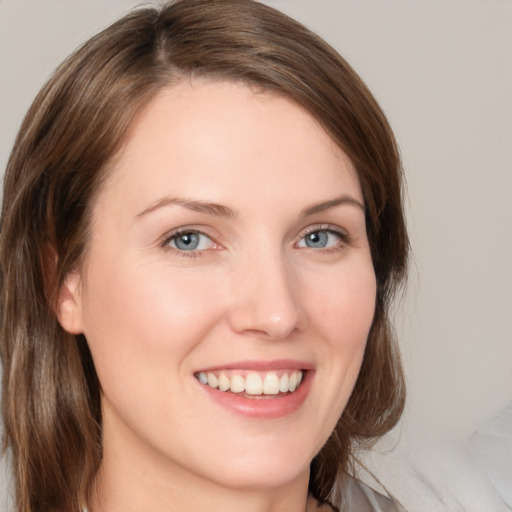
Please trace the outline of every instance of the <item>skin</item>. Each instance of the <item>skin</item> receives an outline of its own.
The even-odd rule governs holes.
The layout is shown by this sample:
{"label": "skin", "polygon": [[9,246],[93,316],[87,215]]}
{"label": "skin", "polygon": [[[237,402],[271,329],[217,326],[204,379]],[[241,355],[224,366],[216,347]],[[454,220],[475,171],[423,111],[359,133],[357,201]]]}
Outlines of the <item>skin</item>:
{"label": "skin", "polygon": [[[348,400],[358,374],[374,312],[376,284],[365,227],[362,192],[353,165],[310,115],[291,101],[238,84],[192,80],[167,88],[156,96],[136,122],[93,207],[91,238],[82,267],[68,275],[60,295],[59,319],[65,330],[86,335],[103,390],[104,457],[89,506],[91,512],[179,511],[266,512],[317,510],[317,505],[307,495],[310,462],[328,438]],[[227,409],[212,399],[193,374],[205,368],[246,360],[272,361],[282,359],[305,361],[313,367],[310,391],[300,409],[276,419],[250,418]],[[178,250],[173,233],[180,228],[204,233],[197,251]],[[305,236],[311,230],[326,237],[325,247],[308,247]],[[196,204],[185,206],[183,199],[223,206],[212,211],[197,211]],[[318,203],[320,211],[303,212]],[[169,198],[181,198],[178,203],[165,201]],[[328,201],[345,198],[334,206]]]}

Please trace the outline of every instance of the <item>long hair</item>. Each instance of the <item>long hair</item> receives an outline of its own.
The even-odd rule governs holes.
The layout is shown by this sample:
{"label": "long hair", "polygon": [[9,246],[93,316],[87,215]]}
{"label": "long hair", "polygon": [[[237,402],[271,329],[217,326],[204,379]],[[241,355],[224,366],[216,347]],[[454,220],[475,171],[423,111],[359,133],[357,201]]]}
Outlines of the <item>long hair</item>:
{"label": "long hair", "polygon": [[377,281],[376,311],[356,387],[333,433],[311,465],[310,492],[319,500],[328,501],[338,474],[346,472],[357,447],[369,444],[397,424],[404,405],[404,378],[388,319],[390,301],[405,277],[408,245],[401,200],[402,175],[397,146],[386,118],[365,85],[342,57],[315,34],[280,12],[251,0],[178,0],[159,9],[143,8],[132,12],[84,44],[60,66],[35,99],[22,124],[6,169],[0,240],[0,336],[3,371],[2,413],[4,429],[4,448],[11,450],[17,512],[79,511],[85,502],[102,457],[100,387],[85,337],[67,334],[58,324],[55,311],[58,291],[67,272],[79,266],[87,246],[92,205],[135,117],[162,88],[194,76],[245,83],[291,99],[315,117],[338,146],[347,154],[356,167],[364,195],[368,238]]}

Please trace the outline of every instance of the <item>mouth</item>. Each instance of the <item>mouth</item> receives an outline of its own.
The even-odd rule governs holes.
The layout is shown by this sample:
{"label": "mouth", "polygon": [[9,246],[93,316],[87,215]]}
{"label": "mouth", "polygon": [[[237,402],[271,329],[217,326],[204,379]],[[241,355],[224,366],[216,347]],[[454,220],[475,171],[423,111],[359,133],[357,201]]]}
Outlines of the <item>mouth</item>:
{"label": "mouth", "polygon": [[219,367],[201,370],[194,373],[195,380],[204,391],[206,396],[228,410],[246,418],[259,420],[283,418],[291,415],[302,408],[308,397],[316,371],[311,364],[285,360],[270,362],[248,362],[231,365],[227,367]]}
{"label": "mouth", "polygon": [[275,371],[250,371],[226,369],[217,371],[200,371],[195,374],[196,379],[203,385],[213,389],[234,394],[248,398],[258,399],[289,395],[297,390],[303,380],[306,370],[288,369],[282,369]]}

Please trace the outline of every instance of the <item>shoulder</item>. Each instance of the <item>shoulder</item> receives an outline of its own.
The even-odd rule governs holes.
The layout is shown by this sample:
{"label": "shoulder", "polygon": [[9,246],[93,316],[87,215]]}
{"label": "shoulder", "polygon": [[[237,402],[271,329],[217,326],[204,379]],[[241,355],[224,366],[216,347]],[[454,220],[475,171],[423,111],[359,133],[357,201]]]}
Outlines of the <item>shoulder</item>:
{"label": "shoulder", "polygon": [[357,479],[349,476],[345,476],[340,483],[336,493],[338,497],[336,505],[339,506],[340,512],[405,512],[398,502],[376,491]]}

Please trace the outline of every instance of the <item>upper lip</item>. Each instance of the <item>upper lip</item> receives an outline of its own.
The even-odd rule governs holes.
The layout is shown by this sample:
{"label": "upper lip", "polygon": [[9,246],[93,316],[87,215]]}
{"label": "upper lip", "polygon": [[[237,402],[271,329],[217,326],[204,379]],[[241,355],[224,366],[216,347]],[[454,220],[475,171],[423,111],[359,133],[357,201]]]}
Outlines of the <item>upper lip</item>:
{"label": "upper lip", "polygon": [[271,361],[259,360],[246,360],[233,362],[202,368],[197,371],[204,371],[202,372],[225,370],[237,370],[260,371],[267,371],[287,369],[308,370],[314,370],[314,365],[308,362],[291,359],[280,359]]}

